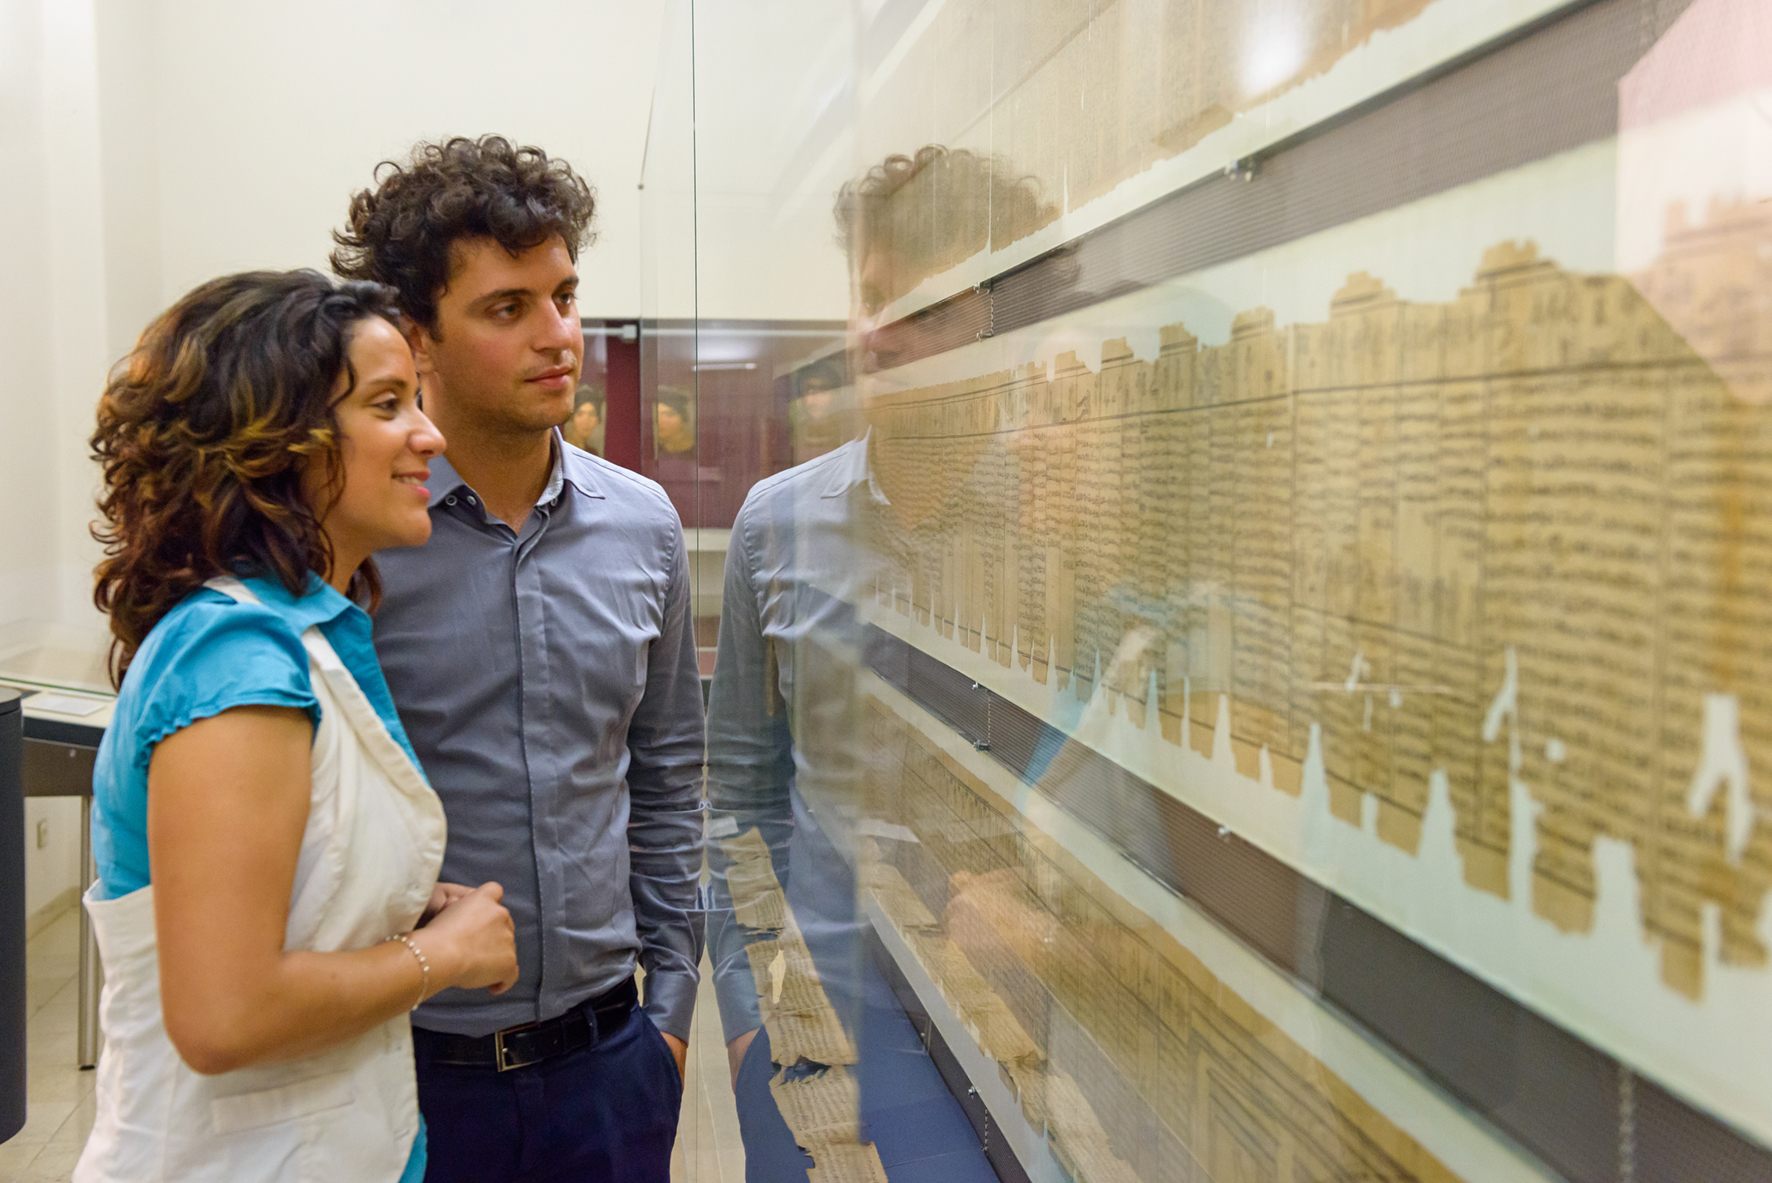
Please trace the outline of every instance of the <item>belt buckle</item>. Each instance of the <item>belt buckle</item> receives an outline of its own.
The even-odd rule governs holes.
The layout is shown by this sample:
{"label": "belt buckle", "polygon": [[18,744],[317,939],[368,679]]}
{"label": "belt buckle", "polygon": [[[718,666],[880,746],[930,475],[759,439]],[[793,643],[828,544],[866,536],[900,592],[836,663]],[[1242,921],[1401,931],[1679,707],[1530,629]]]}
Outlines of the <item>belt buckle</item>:
{"label": "belt buckle", "polygon": [[539,1061],[543,1057],[537,1056],[526,1059],[518,1058],[516,1054],[507,1050],[505,1040],[508,1035],[514,1035],[533,1030],[540,1026],[539,1021],[535,1021],[494,1032],[495,1060],[496,1071],[503,1072],[528,1066]]}

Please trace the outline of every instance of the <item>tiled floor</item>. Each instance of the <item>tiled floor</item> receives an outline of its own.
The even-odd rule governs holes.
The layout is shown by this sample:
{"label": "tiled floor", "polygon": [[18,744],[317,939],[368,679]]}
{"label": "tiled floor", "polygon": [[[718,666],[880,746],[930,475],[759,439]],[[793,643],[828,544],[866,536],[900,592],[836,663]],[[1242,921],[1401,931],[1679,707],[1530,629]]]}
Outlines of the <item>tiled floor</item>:
{"label": "tiled floor", "polygon": [[[74,1066],[77,1023],[77,913],[69,908],[27,945],[27,1122],[19,1134],[0,1145],[0,1183],[65,1183],[69,1178],[93,1121],[94,1072],[80,1072]],[[704,962],[704,985],[697,1007],[678,1148],[673,1161],[673,1178],[679,1183],[743,1183],[744,1162],[717,1015],[708,981],[712,973]]]}

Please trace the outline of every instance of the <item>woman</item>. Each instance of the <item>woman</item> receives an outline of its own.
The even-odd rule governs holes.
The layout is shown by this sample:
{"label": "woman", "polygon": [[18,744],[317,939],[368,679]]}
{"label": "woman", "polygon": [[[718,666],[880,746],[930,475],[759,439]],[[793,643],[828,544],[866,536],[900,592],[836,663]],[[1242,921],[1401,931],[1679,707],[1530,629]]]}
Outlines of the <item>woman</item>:
{"label": "woman", "polygon": [[517,975],[512,929],[499,886],[436,885],[446,835],[441,808],[417,766],[372,653],[369,616],[378,590],[369,555],[380,547],[420,545],[429,536],[425,466],[445,443],[420,409],[414,368],[387,288],[297,272],[232,275],[200,286],[156,320],[112,378],[101,400],[93,446],[104,472],[96,601],[110,616],[119,699],[95,768],[93,836],[99,878],[86,897],[106,970],[95,1124],[75,1180],[418,1180],[425,1167],[406,1012],[444,987],[508,989]]}

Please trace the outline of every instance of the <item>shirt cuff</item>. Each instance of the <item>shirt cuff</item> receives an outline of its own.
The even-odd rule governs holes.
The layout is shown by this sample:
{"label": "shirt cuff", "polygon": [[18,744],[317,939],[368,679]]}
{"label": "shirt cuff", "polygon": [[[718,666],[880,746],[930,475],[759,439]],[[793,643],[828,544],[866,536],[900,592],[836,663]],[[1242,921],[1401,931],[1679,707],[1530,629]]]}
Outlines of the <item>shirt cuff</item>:
{"label": "shirt cuff", "polygon": [[661,1031],[688,1043],[699,977],[697,973],[661,973],[648,973],[644,980],[645,999],[644,1010]]}

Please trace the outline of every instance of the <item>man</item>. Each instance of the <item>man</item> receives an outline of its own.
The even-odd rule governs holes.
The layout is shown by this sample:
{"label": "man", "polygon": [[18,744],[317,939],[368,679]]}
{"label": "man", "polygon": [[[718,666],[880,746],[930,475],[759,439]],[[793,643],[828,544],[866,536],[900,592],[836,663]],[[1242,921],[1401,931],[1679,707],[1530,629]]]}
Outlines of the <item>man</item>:
{"label": "man", "polygon": [[[376,188],[355,195],[332,262],[339,273],[396,286],[413,321],[412,342],[426,409],[450,441],[449,457],[433,461],[427,489],[434,533],[425,547],[383,554],[376,643],[404,722],[448,813],[447,882],[500,881],[516,926],[520,982],[506,995],[449,991],[416,1011],[415,1047],[421,1108],[429,1128],[431,1180],[667,1180],[700,953],[692,917],[701,855],[700,773],[703,731],[681,523],[658,485],[561,441],[583,363],[575,262],[594,215],[594,194],[565,162],[491,136],[419,145],[408,164],[383,163]],[[644,969],[645,1010],[636,1008],[635,963]]]}

